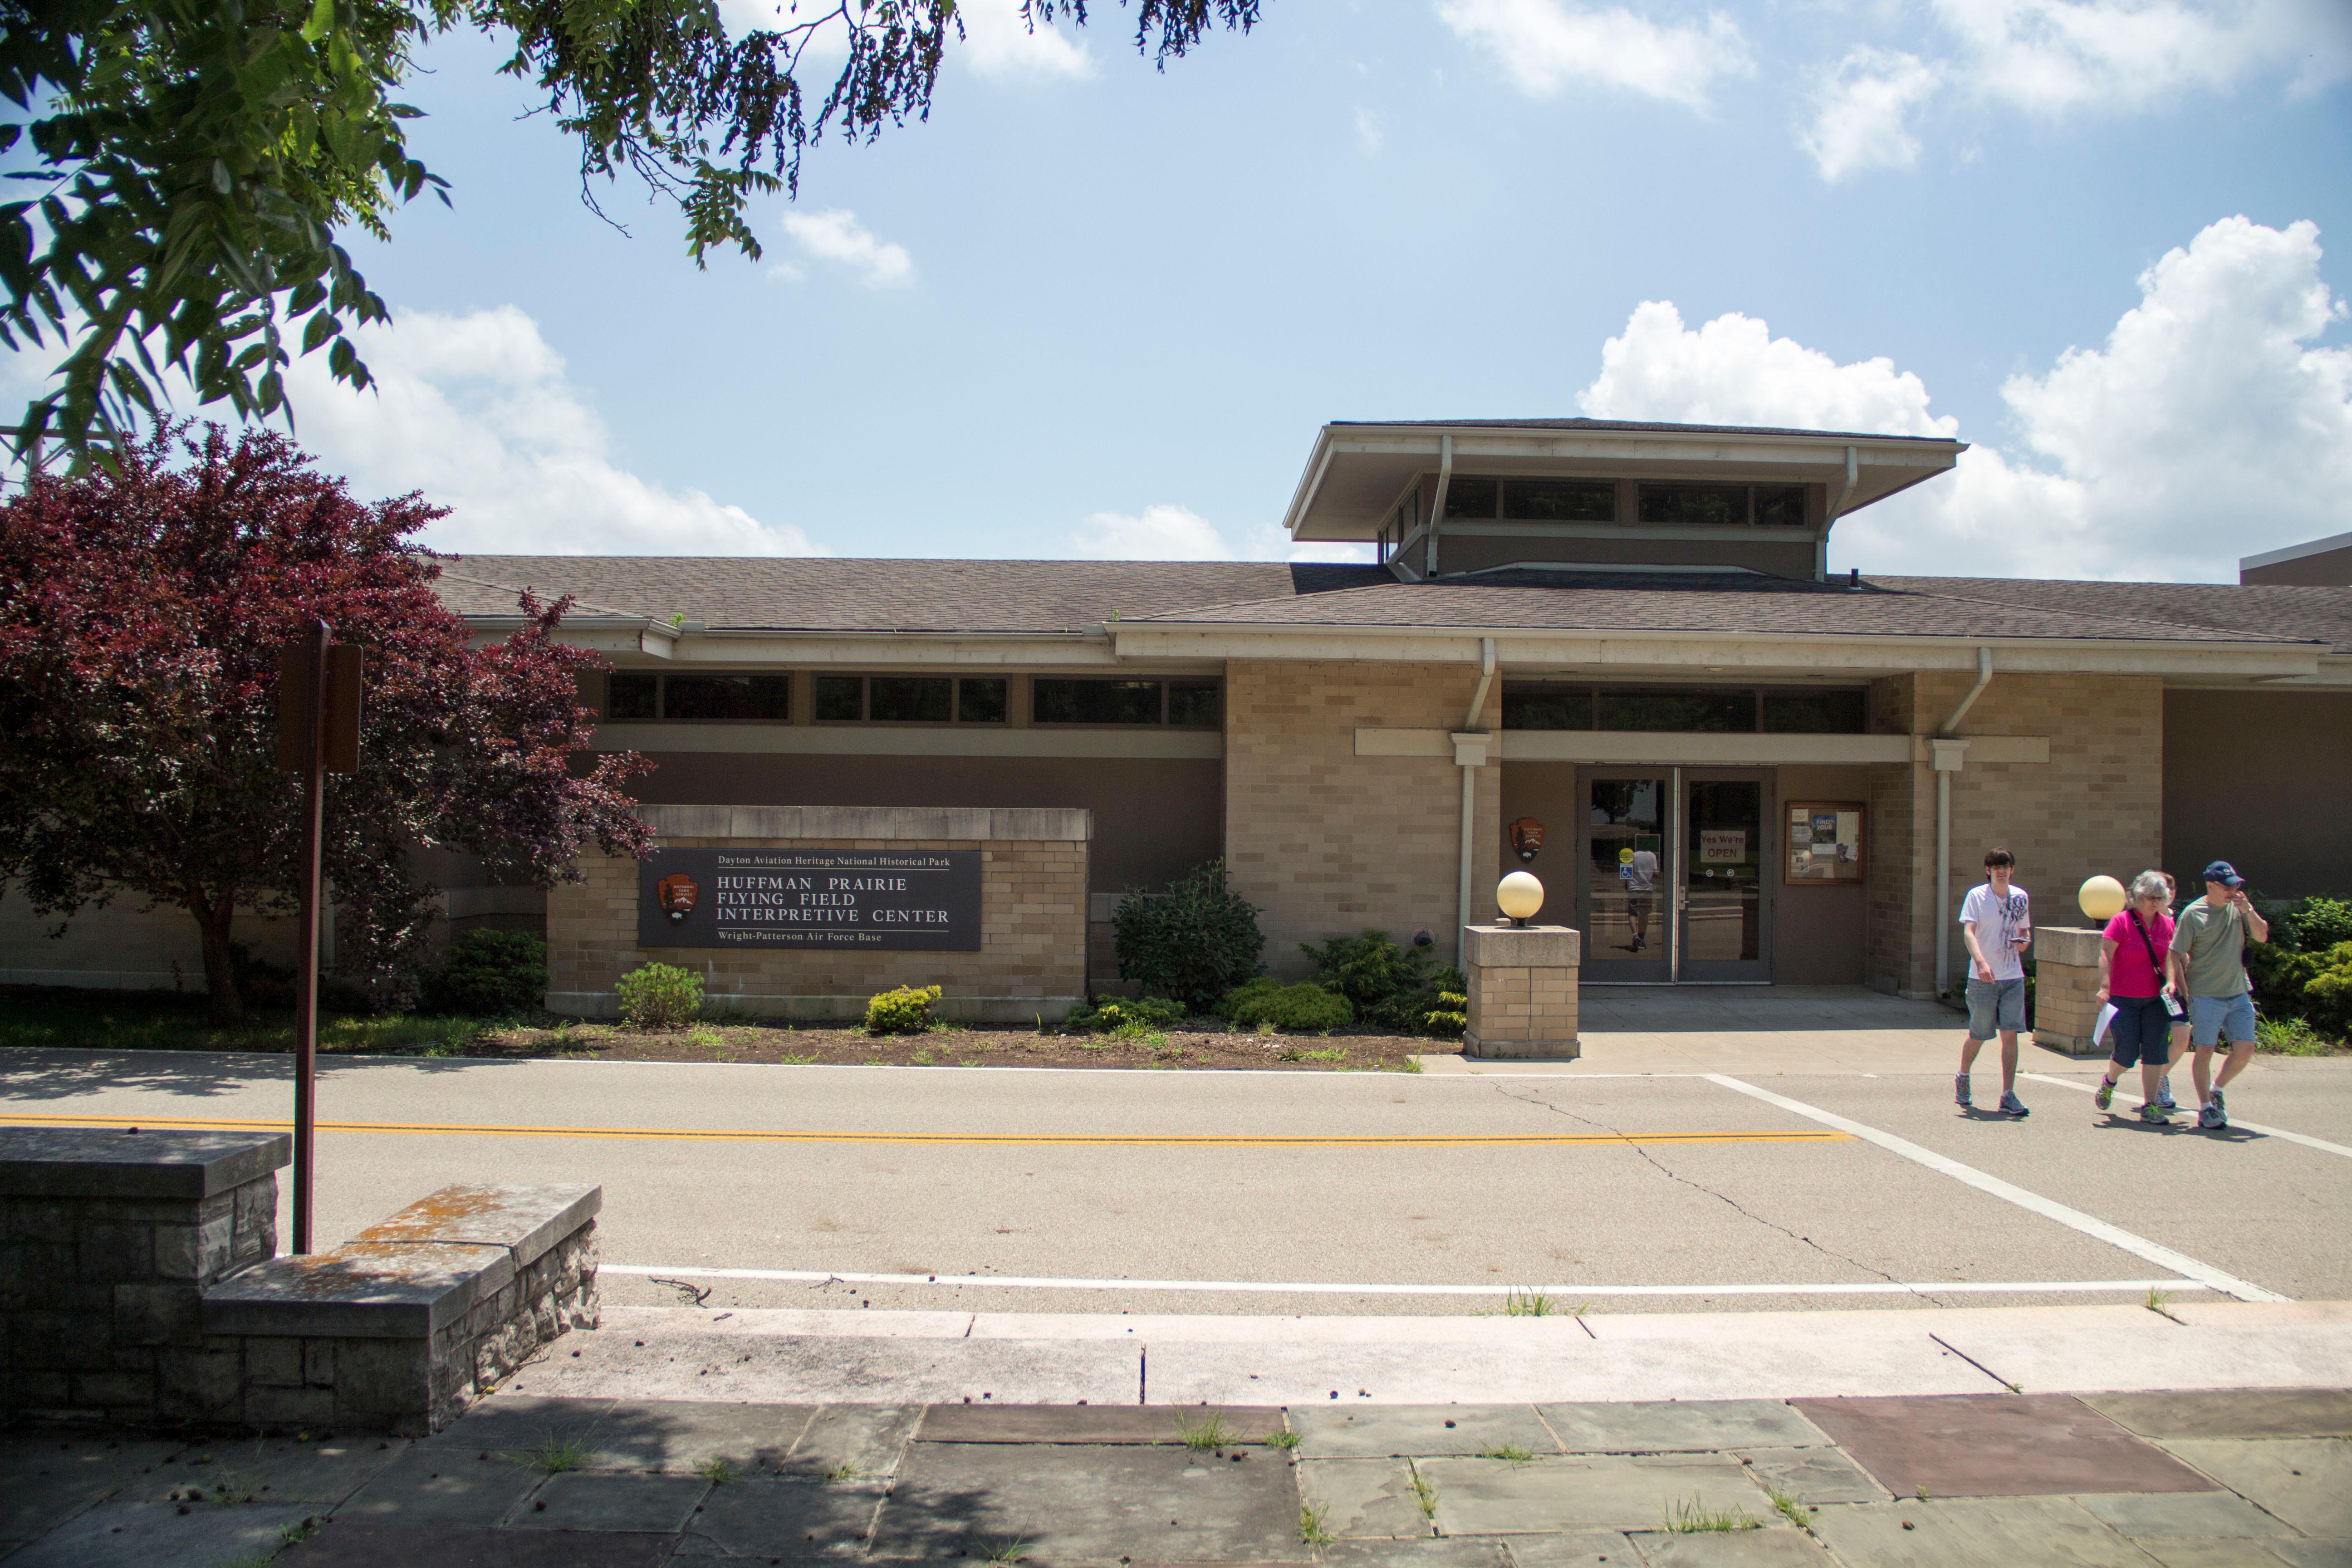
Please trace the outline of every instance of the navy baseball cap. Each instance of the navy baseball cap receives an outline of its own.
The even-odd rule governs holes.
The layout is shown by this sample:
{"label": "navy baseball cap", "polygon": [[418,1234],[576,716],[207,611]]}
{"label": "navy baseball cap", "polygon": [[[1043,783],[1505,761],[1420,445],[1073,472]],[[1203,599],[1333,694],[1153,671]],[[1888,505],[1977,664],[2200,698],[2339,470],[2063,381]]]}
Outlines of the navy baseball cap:
{"label": "navy baseball cap", "polygon": [[2245,881],[2229,862],[2217,859],[2207,866],[2202,874],[2202,879],[2208,882],[2219,883],[2233,889],[2242,887]]}

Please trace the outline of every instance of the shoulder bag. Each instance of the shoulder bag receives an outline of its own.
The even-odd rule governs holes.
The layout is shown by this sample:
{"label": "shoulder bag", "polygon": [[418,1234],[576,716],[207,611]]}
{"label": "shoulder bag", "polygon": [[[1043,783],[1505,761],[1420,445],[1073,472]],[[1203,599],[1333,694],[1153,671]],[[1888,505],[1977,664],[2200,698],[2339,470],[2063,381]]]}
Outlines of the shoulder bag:
{"label": "shoulder bag", "polygon": [[2154,948],[2151,937],[2137,910],[2127,911],[2149,957],[2153,970],[2159,984],[2158,996],[2172,1022],[2177,1024],[2188,1021],[2188,1011],[2171,984],[2166,963]]}

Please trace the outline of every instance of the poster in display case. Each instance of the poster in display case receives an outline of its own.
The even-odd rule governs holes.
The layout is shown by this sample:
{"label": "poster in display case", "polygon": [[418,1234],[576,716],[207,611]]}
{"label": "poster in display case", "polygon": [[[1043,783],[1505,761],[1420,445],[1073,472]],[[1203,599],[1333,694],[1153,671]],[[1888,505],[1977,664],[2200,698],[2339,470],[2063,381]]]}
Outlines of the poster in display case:
{"label": "poster in display case", "polygon": [[1833,884],[1860,884],[1865,876],[1864,805],[1853,802],[1793,803],[1787,805],[1787,858],[1784,869],[1785,885]]}

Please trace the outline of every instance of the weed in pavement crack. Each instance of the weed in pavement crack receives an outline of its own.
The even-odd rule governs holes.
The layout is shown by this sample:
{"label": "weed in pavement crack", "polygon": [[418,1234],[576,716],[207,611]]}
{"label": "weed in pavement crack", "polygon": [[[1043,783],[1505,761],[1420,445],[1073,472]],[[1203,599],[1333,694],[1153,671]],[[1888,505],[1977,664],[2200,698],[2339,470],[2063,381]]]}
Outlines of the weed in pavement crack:
{"label": "weed in pavement crack", "polygon": [[1782,1225],[1757,1214],[1728,1194],[1668,1168],[1643,1144],[1631,1141],[1631,1136],[1619,1128],[1570,1111],[1531,1092],[1520,1095],[1500,1082],[1492,1086],[1504,1097],[1555,1113],[1628,1141],[1627,1145],[1663,1176],[1721,1202],[1746,1219],[1776,1231],[1835,1261],[1878,1277],[1938,1307],[1950,1304],[1906,1284],[1891,1273],[1830,1248]]}

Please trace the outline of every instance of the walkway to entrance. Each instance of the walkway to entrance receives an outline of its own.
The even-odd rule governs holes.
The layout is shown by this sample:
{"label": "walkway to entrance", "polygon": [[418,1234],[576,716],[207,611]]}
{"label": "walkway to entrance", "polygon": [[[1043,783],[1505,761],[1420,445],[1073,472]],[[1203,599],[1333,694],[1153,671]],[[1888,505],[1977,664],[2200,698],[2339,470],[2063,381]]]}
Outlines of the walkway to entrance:
{"label": "walkway to entrance", "polygon": [[[1580,990],[1579,1030],[1583,1055],[1571,1062],[1472,1062],[1455,1055],[1421,1058],[1426,1072],[1697,1073],[1952,1073],[1965,1026],[1963,1014],[1934,1003],[1902,999],[1858,986],[1586,986]],[[2075,1066],[2073,1058],[2026,1042],[2022,1067],[2064,1071]],[[1998,1044],[1978,1070],[1998,1072]]]}

